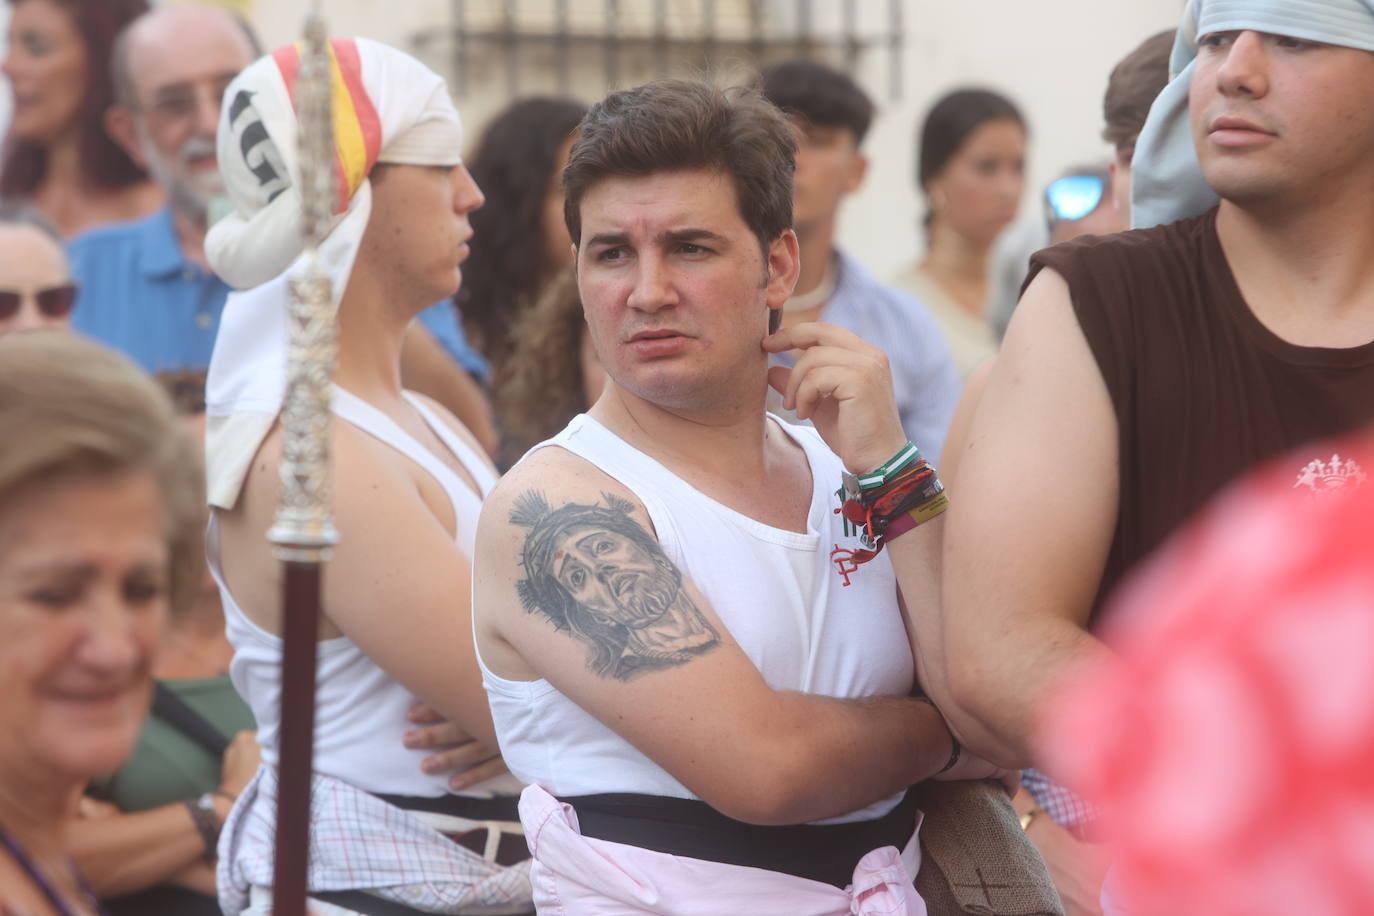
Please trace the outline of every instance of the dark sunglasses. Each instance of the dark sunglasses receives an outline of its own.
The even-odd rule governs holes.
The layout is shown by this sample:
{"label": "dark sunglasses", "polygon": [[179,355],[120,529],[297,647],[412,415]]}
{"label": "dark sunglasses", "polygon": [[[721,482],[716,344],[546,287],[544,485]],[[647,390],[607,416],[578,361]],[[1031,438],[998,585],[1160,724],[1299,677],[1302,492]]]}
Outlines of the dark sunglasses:
{"label": "dark sunglasses", "polygon": [[[38,309],[45,316],[51,318],[61,318],[69,314],[74,306],[77,293],[77,286],[71,283],[37,290],[34,295]],[[10,319],[18,313],[25,294],[11,290],[0,290],[0,320]]]}
{"label": "dark sunglasses", "polygon": [[1107,186],[1106,177],[1099,174],[1075,174],[1060,178],[1050,183],[1045,192],[1045,201],[1053,222],[1078,220],[1093,212],[1102,201]]}

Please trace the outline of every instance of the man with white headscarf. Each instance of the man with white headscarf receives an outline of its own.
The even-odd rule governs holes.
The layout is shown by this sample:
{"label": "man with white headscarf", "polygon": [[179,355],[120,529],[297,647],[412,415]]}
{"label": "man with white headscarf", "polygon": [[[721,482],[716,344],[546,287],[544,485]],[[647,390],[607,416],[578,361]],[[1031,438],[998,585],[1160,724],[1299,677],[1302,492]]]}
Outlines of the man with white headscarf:
{"label": "man with white headscarf", "polygon": [[[1323,441],[1374,420],[1374,36],[1374,0],[1192,0],[1186,11],[1171,64],[1175,79],[1154,105],[1133,162],[1138,231],[1075,241],[1040,253],[979,408],[953,484],[939,619],[925,618],[922,645],[940,645],[927,667],[931,689],[960,740],[1006,766],[1032,763],[1040,709],[1067,670],[1107,651],[1094,635],[1104,601],[1119,580],[1216,492],[1255,464],[1282,456],[1296,487],[1316,495],[1335,487],[1360,485],[1366,474]],[[1069,822],[1089,837],[1091,826]]]}
{"label": "man with white headscarf", "polygon": [[[403,337],[410,322],[426,306],[457,291],[471,231],[467,216],[484,201],[461,161],[462,127],[441,79],[407,54],[362,38],[330,42],[334,108],[335,221],[319,251],[338,307],[338,352],[331,435],[335,515],[342,540],[324,574],[318,670],[309,890],[313,899],[348,912],[518,913],[529,910],[528,853],[514,821],[516,784],[495,755],[495,738],[473,655],[469,606],[470,557],[480,502],[496,476],[467,430],[434,402],[402,390],[399,365]],[[249,66],[227,89],[218,135],[218,158],[235,211],[211,228],[205,249],[218,274],[244,291],[230,296],[211,365],[207,396],[207,475],[212,513],[209,560],[220,586],[228,635],[236,650],[230,674],[257,718],[263,765],[221,829],[217,880],[226,913],[269,913],[280,724],[280,568],[263,536],[275,510],[286,349],[287,278],[298,268],[303,245],[294,94],[300,59],[291,45]],[[425,750],[404,745],[408,708],[418,697],[475,737],[466,752],[488,763],[470,771],[462,793],[451,794],[446,774],[420,767]]]}

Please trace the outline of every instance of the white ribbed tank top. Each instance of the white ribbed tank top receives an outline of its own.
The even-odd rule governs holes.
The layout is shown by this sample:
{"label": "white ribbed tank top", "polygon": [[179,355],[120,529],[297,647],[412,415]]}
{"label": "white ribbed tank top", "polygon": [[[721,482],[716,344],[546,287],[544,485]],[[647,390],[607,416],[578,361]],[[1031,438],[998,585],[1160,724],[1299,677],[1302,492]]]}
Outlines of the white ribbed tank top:
{"label": "white ribbed tank top", "polygon": [[[429,751],[405,749],[401,738],[410,727],[405,714],[416,698],[378,666],[347,636],[319,641],[316,702],[315,770],[374,793],[433,797],[446,794],[448,773],[425,774],[419,765]],[[229,671],[235,687],[251,708],[258,725],[258,740],[264,762],[276,766],[279,746],[279,726],[281,639],[253,623],[238,605],[221,575],[217,534],[212,516],[208,546],[209,565],[219,586],[226,622],[226,634],[236,650]],[[410,458],[441,485],[453,505],[457,545],[469,559],[473,554],[481,499],[458,475],[381,411],[340,387],[334,387],[332,405],[335,416],[355,426]],[[407,392],[406,397],[445,446],[455,455],[485,496],[495,484],[495,477],[475,452],[420,400]],[[521,785],[508,776],[486,781],[461,794],[484,796],[519,793]]]}
{"label": "white ribbed tank top", "polygon": [[[766,526],[706,496],[587,415],[579,415],[559,435],[536,447],[558,446],[580,456],[631,490],[645,507],[666,555],[698,588],[771,687],[841,697],[909,694],[914,673],[907,634],[897,604],[895,574],[885,553],[860,568],[846,588],[829,555],[833,547],[858,547],[857,539],[845,536],[837,507],[842,464],[814,430],[771,419],[804,449],[812,472],[813,490],[806,534]],[[544,680],[513,681],[494,675],[478,654],[504,759],[515,776],[559,796],[607,793],[639,793],[693,799],[693,794],[663,769]],[[897,795],[828,822],[872,819],[887,813],[901,798]]]}

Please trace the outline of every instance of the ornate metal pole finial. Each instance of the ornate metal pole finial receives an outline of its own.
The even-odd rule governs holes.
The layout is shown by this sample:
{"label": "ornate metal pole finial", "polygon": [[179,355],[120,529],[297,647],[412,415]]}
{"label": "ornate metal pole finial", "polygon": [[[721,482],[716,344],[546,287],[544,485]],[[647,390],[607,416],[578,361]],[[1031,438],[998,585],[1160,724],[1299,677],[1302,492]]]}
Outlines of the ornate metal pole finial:
{"label": "ornate metal pole finial", "polygon": [[319,263],[318,250],[329,230],[334,202],[332,98],[332,64],[325,26],[316,3],[307,19],[296,84],[299,180],[305,248],[304,268],[290,278],[287,385],[281,416],[283,449],[278,513],[268,536],[283,564],[282,685],[273,907],[275,916],[305,916],[308,884],[309,817],[313,764],[317,638],[321,607],[321,569],[338,537],[332,518],[329,457],[332,377],[336,358],[335,312],[330,279]]}
{"label": "ornate metal pole finial", "polygon": [[330,389],[335,363],[335,318],[329,277],[317,264],[318,248],[329,231],[334,199],[331,63],[324,23],[316,11],[306,21],[297,86],[299,164],[303,230],[306,237],[305,270],[291,278],[287,387],[282,410],[283,440],[280,501],[274,525],[267,535],[281,560],[319,563],[328,559],[329,549],[339,539],[332,521],[329,452]]}

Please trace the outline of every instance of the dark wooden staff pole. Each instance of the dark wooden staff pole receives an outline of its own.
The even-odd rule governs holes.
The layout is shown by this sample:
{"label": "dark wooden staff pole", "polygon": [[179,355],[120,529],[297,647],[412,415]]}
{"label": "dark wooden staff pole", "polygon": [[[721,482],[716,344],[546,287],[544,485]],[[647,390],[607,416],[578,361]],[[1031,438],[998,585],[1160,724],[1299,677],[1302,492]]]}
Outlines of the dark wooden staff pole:
{"label": "dark wooden staff pole", "polygon": [[333,201],[333,132],[327,35],[317,4],[306,22],[294,97],[299,126],[299,180],[306,254],[291,276],[287,382],[281,417],[283,436],[280,501],[275,524],[267,535],[283,565],[283,638],[280,746],[273,893],[273,916],[305,916],[310,838],[309,821],[313,759],[317,650],[323,568],[338,537],[332,522],[329,463],[330,392],[335,358],[335,317],[330,281],[318,264],[318,249],[328,231]]}

